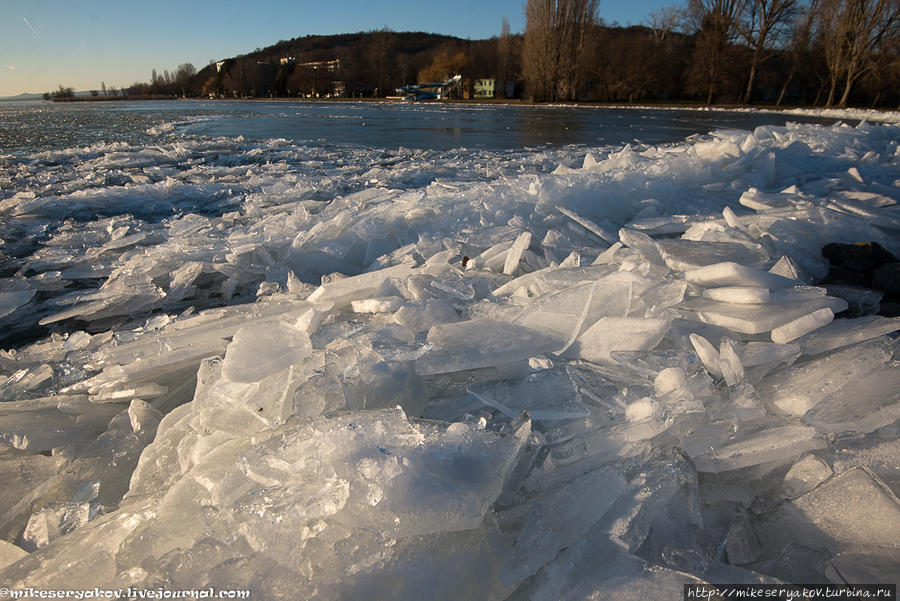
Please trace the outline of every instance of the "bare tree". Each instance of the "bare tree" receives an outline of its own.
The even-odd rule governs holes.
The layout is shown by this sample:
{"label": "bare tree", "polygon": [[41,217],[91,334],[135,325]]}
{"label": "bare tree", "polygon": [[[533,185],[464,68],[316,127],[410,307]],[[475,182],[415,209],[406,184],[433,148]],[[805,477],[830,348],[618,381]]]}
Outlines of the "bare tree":
{"label": "bare tree", "polygon": [[497,46],[497,61],[496,76],[499,81],[503,82],[502,86],[505,86],[505,82],[510,78],[512,51],[512,45],[510,31],[510,26],[508,18],[504,17],[502,21],[501,35],[498,39]]}
{"label": "bare tree", "polygon": [[820,29],[830,81],[830,86],[827,105],[833,106],[838,86],[843,82],[843,92],[839,101],[840,106],[846,106],[853,86],[871,67],[872,58],[886,40],[895,35],[900,17],[900,0],[822,0],[819,11]]}
{"label": "bare tree", "polygon": [[799,5],[799,0],[749,0],[744,16],[737,24],[738,31],[752,49],[750,68],[745,91],[742,100],[744,104],[749,103],[751,98],[755,79],[760,65],[768,58],[772,46],[783,32],[786,24],[790,23]]}
{"label": "bare tree", "polygon": [[394,35],[393,31],[386,27],[370,32],[370,58],[372,70],[374,74],[376,83],[376,96],[385,96],[390,86],[390,75],[392,58],[395,58],[394,45]]}
{"label": "bare tree", "polygon": [[818,0],[811,0],[808,4],[800,6],[795,17],[790,38],[789,57],[790,65],[777,99],[776,106],[780,106],[795,75],[802,60],[809,55],[810,49],[812,28],[814,23]]}
{"label": "bare tree", "polygon": [[523,74],[535,97],[554,100],[575,98],[584,70],[585,40],[587,32],[597,21],[596,14],[599,0],[528,0],[525,7],[526,27],[523,54]]}
{"label": "bare tree", "polygon": [[689,15],[694,21],[699,30],[697,34],[694,50],[691,56],[688,77],[689,88],[695,93],[705,95],[706,104],[712,104],[714,97],[721,89],[728,45],[737,35],[737,22],[745,7],[745,0],[689,0]]}
{"label": "bare tree", "polygon": [[662,44],[670,32],[680,28],[685,19],[684,10],[677,6],[666,6],[650,13],[647,19],[647,24],[652,30],[654,39],[657,44]]}

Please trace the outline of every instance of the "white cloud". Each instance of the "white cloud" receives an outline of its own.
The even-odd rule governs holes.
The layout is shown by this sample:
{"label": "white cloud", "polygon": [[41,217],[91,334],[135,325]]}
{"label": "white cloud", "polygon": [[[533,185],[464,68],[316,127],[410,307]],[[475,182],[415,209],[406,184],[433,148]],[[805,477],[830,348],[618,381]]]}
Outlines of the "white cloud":
{"label": "white cloud", "polygon": [[15,65],[7,65],[4,67],[8,70],[12,71],[16,70],[16,69]]}

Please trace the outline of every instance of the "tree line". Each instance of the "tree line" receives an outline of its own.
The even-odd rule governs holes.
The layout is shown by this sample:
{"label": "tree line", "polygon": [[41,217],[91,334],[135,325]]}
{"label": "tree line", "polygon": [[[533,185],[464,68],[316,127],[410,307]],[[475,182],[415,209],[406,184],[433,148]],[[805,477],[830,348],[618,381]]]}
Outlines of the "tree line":
{"label": "tree line", "polygon": [[461,95],[471,95],[475,79],[497,79],[496,97],[541,101],[740,103],[748,104],[897,107],[900,103],[900,0],[688,0],[650,14],[642,25],[623,27],[603,22],[599,0],[527,0],[524,9],[527,24],[523,33],[511,34],[508,19],[502,22],[499,35],[489,39],[471,40],[418,32],[394,32],[387,28],[350,34],[299,37],[223,61],[213,61],[198,71],[188,62],[171,71],[152,72],[150,81],[116,89],[103,87],[102,96],[271,97],[385,97],[404,84],[438,82],[458,73],[464,77]]}
{"label": "tree line", "polygon": [[598,16],[597,0],[527,0],[521,72],[529,94],[541,100],[569,100],[586,99],[612,101],[689,100],[711,104],[715,102],[748,103],[757,102],[847,106],[852,104],[897,106],[900,101],[900,0],[695,0],[651,14],[645,27],[605,28]]}

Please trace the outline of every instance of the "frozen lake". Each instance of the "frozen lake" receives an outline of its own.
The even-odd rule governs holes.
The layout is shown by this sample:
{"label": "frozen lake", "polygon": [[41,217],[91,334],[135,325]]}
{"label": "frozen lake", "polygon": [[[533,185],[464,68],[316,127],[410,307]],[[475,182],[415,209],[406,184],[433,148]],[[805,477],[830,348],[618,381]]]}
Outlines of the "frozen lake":
{"label": "frozen lake", "polygon": [[[164,591],[214,588],[252,593],[251,599],[498,601],[646,600],[682,598],[685,584],[894,583],[900,570],[900,318],[879,314],[883,299],[900,306],[889,284],[900,252],[900,127],[895,125],[795,123],[800,117],[712,112],[334,103],[163,102],[149,103],[0,105],[0,583],[12,589]],[[867,265],[840,262],[858,286],[824,286],[834,267],[822,254],[825,244],[873,242]]]}
{"label": "frozen lake", "polygon": [[253,140],[283,138],[303,145],[344,144],[373,147],[445,150],[458,147],[501,150],[577,144],[592,146],[637,142],[655,144],[680,141],[688,136],[717,129],[752,129],[760,125],[783,125],[787,121],[832,123],[834,119],[788,116],[780,114],[667,109],[635,109],[528,106],[462,105],[354,102],[179,101],[64,103],[0,103],[0,151],[43,150],[118,141],[144,143],[169,139],[174,134],[237,137]]}

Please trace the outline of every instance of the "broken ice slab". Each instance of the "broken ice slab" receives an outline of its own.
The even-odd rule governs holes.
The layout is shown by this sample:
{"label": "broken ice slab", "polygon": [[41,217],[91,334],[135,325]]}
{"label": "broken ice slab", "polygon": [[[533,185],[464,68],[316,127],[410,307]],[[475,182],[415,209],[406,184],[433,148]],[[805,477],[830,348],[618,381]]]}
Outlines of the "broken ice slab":
{"label": "broken ice slab", "polygon": [[[118,506],[128,487],[129,480],[144,448],[154,438],[160,415],[147,404],[134,399],[127,410],[122,411],[111,420],[107,429],[73,459],[66,463],[66,468],[37,487],[31,496],[26,497],[5,514],[4,518],[11,518],[10,526],[14,526],[20,518],[25,519],[37,509],[56,503],[92,503],[92,511],[99,504],[110,511]],[[41,536],[44,527],[50,524],[37,521],[37,535]],[[8,526],[4,524],[4,534]]]}
{"label": "broken ice slab", "polygon": [[60,300],[76,303],[73,307],[47,316],[39,320],[39,325],[46,325],[73,318],[79,318],[91,321],[110,317],[138,315],[164,298],[166,294],[148,279],[142,280],[140,276],[129,278],[120,278],[128,282],[110,279],[95,293],[78,293],[74,296]]}
{"label": "broken ice slab", "polygon": [[30,552],[46,546],[52,541],[70,532],[88,522],[91,516],[90,504],[86,502],[79,503],[53,503],[34,513],[29,520],[22,535],[22,543],[25,550]]}
{"label": "broken ice slab", "polygon": [[[684,533],[676,533],[669,530],[667,508],[677,506],[675,513],[679,515],[679,524],[691,529],[698,528],[702,523],[697,485],[697,474],[687,457],[678,450],[658,451],[647,457],[638,470],[629,480],[624,492],[618,497],[594,528],[595,534],[604,533],[623,548],[631,552],[637,551],[654,529],[658,529],[663,537],[670,535],[683,540]],[[660,519],[665,523],[655,527]]]}
{"label": "broken ice slab", "polygon": [[825,432],[852,432],[869,433],[900,419],[900,371],[897,364],[893,362],[866,373],[861,377],[849,377],[846,384],[824,398],[803,416],[803,421]]}
{"label": "broken ice slab", "polygon": [[581,396],[568,367],[540,371],[517,380],[503,380],[474,385],[468,388],[468,392],[483,403],[496,409],[508,417],[513,418],[520,414],[522,410],[527,410],[530,417],[536,421],[555,421],[587,417],[592,414],[581,401]]}
{"label": "broken ice slab", "polygon": [[0,442],[18,449],[33,452],[47,451],[70,444],[84,444],[94,440],[100,433],[104,431],[109,420],[120,411],[122,407],[112,406],[108,407],[91,403],[83,396],[60,396],[17,402],[0,403]]}
{"label": "broken ice slab", "polygon": [[752,268],[733,262],[723,262],[685,271],[684,277],[689,282],[706,287],[736,286],[741,287],[760,287],[775,290],[798,285],[799,282],[771,273]]}
{"label": "broken ice slab", "polygon": [[606,466],[589,473],[560,488],[553,491],[535,501],[530,507],[512,554],[503,570],[502,579],[509,584],[516,584],[535,573],[545,564],[552,560],[560,550],[573,545],[601,518],[626,487],[626,480],[615,467]]}
{"label": "broken ice slab", "polygon": [[723,378],[720,354],[718,350],[704,337],[694,333],[690,333],[689,339],[692,346],[703,364],[712,376],[719,378]]}
{"label": "broken ice slab", "polygon": [[29,368],[18,369],[6,378],[0,377],[0,401],[7,401],[20,400],[31,396],[35,396],[34,391],[54,376],[54,369],[49,365],[45,364]]}
{"label": "broken ice slab", "polygon": [[355,300],[351,301],[351,310],[357,313],[392,313],[401,307],[404,302],[404,298],[397,296],[385,296],[366,299]]}
{"label": "broken ice slab", "polygon": [[729,443],[691,456],[699,472],[724,472],[775,461],[789,461],[804,452],[827,447],[826,442],[818,436],[814,428],[802,426],[787,425],[762,428],[754,432],[739,431]]}
{"label": "broken ice slab", "polygon": [[537,296],[559,291],[563,288],[582,283],[598,280],[617,271],[617,266],[603,265],[593,265],[584,267],[570,268],[550,267],[522,275],[496,288],[493,292],[494,296],[506,296],[523,289]]}
{"label": "broken ice slab", "polygon": [[670,322],[666,319],[603,317],[587,330],[565,351],[564,356],[571,358],[580,358],[595,362],[609,362],[613,360],[610,353],[614,351],[644,351],[653,349],[662,339],[668,330]]}
{"label": "broken ice slab", "polygon": [[740,422],[746,422],[761,418],[766,415],[766,411],[757,391],[748,381],[744,380],[729,388],[729,397],[731,414]]}
{"label": "broken ice slab", "polygon": [[868,381],[868,374],[884,366],[891,356],[891,349],[879,340],[853,347],[786,368],[770,374],[757,385],[757,390],[767,406],[789,415],[799,416],[804,414],[826,397],[849,383]]}
{"label": "broken ice slab", "polygon": [[830,307],[826,307],[816,310],[775,328],[771,332],[772,341],[779,344],[785,344],[795,340],[800,337],[828,324],[834,319],[834,313]]}
{"label": "broken ice slab", "polygon": [[215,338],[195,347],[189,346],[162,353],[158,356],[149,356],[124,365],[107,365],[100,374],[77,383],[63,390],[65,392],[80,392],[85,391],[99,396],[102,390],[126,389],[136,384],[154,381],[169,376],[190,368],[194,369],[204,359],[210,356],[224,354],[226,346],[225,340]]}
{"label": "broken ice slab", "polygon": [[624,317],[629,309],[631,286],[630,282],[601,280],[568,287],[558,292],[542,295],[524,308],[512,322],[558,337],[565,342],[565,347],[569,346],[578,336],[604,316]]}
{"label": "broken ice slab", "polygon": [[444,300],[427,300],[409,302],[397,309],[393,316],[395,322],[407,328],[414,333],[426,332],[432,326],[444,323],[454,323],[459,321],[459,316],[452,304]]}
{"label": "broken ice slab", "polygon": [[740,204],[760,212],[776,209],[785,209],[806,208],[812,205],[810,201],[798,193],[787,193],[783,192],[775,193],[768,193],[761,191],[757,188],[751,187],[741,195],[739,200]]}
{"label": "broken ice slab", "polygon": [[59,455],[52,456],[15,451],[9,447],[0,447],[0,449],[10,449],[0,455],[0,481],[5,482],[0,492],[0,538],[11,540],[18,536],[26,524],[30,508],[25,508],[18,514],[12,509],[18,505],[31,503],[36,491],[55,476],[64,459]]}
{"label": "broken ice slab", "polygon": [[841,441],[841,446],[836,445],[832,458],[832,464],[835,472],[840,473],[854,467],[865,466],[889,486],[894,493],[900,496],[900,438],[889,438],[885,439],[874,434],[861,439],[855,437]]}
{"label": "broken ice slab", "polygon": [[752,266],[761,267],[768,261],[768,255],[762,251],[753,249],[743,244],[723,241],[698,241],[683,239],[679,240],[662,240],[658,242],[658,249],[666,265],[671,269],[677,271],[687,271],[715,264],[730,262],[744,266]]}
{"label": "broken ice slab", "polygon": [[4,278],[0,280],[0,318],[4,317],[12,313],[17,309],[27,304],[35,296],[35,291],[24,278]]}
{"label": "broken ice slab", "polygon": [[794,463],[788,471],[780,488],[780,493],[784,498],[793,499],[807,493],[832,476],[833,472],[830,466],[823,460],[814,454],[808,454],[803,456]]}
{"label": "broken ice slab", "polygon": [[691,574],[650,563],[625,551],[614,543],[603,538],[586,537],[577,544],[565,550],[537,576],[534,592],[528,597],[533,601],[575,601],[604,598],[625,601],[645,601],[649,599],[672,599],[672,591],[683,591],[685,586],[693,584],[704,584],[703,580]]}
{"label": "broken ice slab", "polygon": [[804,300],[793,300],[757,305],[726,303],[700,298],[690,299],[678,307],[696,315],[699,321],[724,327],[739,333],[750,334],[758,334],[770,331],[826,307],[837,313],[847,308],[847,303],[843,299],[816,295]]}
{"label": "broken ice slab", "polygon": [[746,519],[740,519],[732,523],[727,533],[725,543],[725,551],[728,561],[732,565],[743,565],[751,563],[755,561],[759,558],[761,551],[759,542],[751,525]]}
{"label": "broken ice slab", "polygon": [[694,215],[670,215],[666,216],[638,218],[626,224],[627,228],[640,231],[652,236],[659,235],[681,234],[694,225],[699,223],[703,223],[716,220],[716,216]]}
{"label": "broken ice slab", "polygon": [[897,548],[900,537],[900,501],[880,479],[865,468],[855,468],[834,476],[808,493],[781,505],[759,523],[757,533],[766,550],[780,549],[792,542],[815,548],[826,548],[832,555],[840,552],[877,546]]}
{"label": "broken ice slab", "polygon": [[767,288],[753,287],[736,287],[724,287],[707,289],[703,291],[703,296],[716,301],[739,304],[764,304],[770,302],[770,293]]}
{"label": "broken ice slab", "polygon": [[429,330],[426,341],[431,347],[430,351],[416,361],[416,374],[429,375],[496,366],[530,358],[559,348],[562,343],[560,339],[520,325],[486,318],[436,325]]}
{"label": "broken ice slab", "polygon": [[610,245],[614,244],[618,238],[615,234],[600,226],[591,220],[583,217],[571,210],[557,205],[557,210],[564,215],[568,217],[605,242]]}
{"label": "broken ice slab", "polygon": [[742,365],[747,368],[772,363],[786,361],[800,354],[800,347],[797,343],[779,344],[773,342],[751,341],[743,345],[740,352]]}
{"label": "broken ice slab", "polygon": [[882,336],[900,329],[900,317],[866,316],[861,318],[835,320],[795,341],[805,355],[812,355],[822,353]]}
{"label": "broken ice slab", "polygon": [[27,556],[28,552],[21,548],[11,543],[4,540],[0,540],[0,571],[12,564]]}
{"label": "broken ice slab", "polygon": [[222,375],[230,381],[246,383],[259,381],[271,375],[303,360],[311,354],[312,346],[308,335],[285,324],[272,324],[258,325],[238,329],[227,348],[222,366]]}
{"label": "broken ice slab", "polygon": [[[760,572],[786,582],[796,583],[819,584],[826,584],[830,581],[825,577],[825,567],[830,555],[823,549],[816,549],[795,543],[789,543],[772,559],[760,563],[754,568]],[[874,582],[869,579],[863,582]]]}
{"label": "broken ice slab", "polygon": [[404,279],[413,274],[412,268],[406,264],[400,264],[380,270],[334,280],[320,286],[306,300],[310,302],[333,302],[336,308],[342,308],[349,305],[351,301],[367,298],[373,296],[388,278],[395,278]]}
{"label": "broken ice slab", "polygon": [[719,355],[719,365],[722,372],[722,376],[728,386],[733,386],[742,380],[744,376],[744,371],[736,344],[733,340],[727,337],[723,337],[720,342]]}
{"label": "broken ice slab", "polygon": [[528,247],[531,241],[532,234],[526,231],[519,235],[515,240],[506,255],[504,260],[503,273],[507,275],[513,274],[518,268],[523,253]]}
{"label": "broken ice slab", "polygon": [[503,270],[507,256],[514,240],[507,240],[496,244],[490,247],[475,257],[471,259],[463,266],[465,269],[480,268],[485,268],[499,273]]}
{"label": "broken ice slab", "polygon": [[830,559],[830,570],[826,570],[826,574],[830,576],[835,584],[851,583],[855,584],[870,583],[890,584],[895,583],[897,579],[896,575],[900,572],[900,550],[897,546],[891,547],[871,546],[867,545],[865,548],[850,550],[839,553]]}

